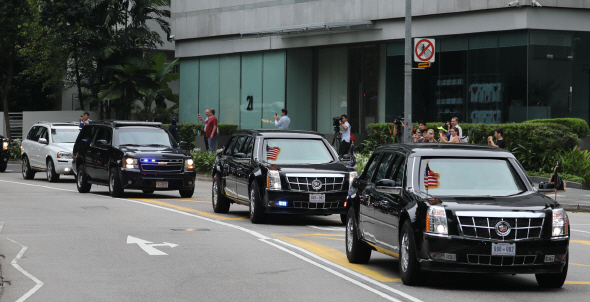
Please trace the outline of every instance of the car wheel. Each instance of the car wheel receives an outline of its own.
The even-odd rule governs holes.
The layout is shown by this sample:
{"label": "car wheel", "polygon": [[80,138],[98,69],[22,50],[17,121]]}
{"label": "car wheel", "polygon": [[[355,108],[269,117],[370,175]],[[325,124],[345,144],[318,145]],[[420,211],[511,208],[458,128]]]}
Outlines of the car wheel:
{"label": "car wheel", "polygon": [[372,250],[369,245],[362,241],[358,236],[358,230],[357,223],[355,218],[354,209],[351,207],[348,212],[347,216],[345,240],[346,244],[346,253],[349,263],[367,264],[371,256]]}
{"label": "car wheel", "polygon": [[27,156],[24,156],[22,159],[22,174],[24,179],[33,179],[35,175],[35,172],[32,170]]}
{"label": "car wheel", "polygon": [[399,269],[402,281],[404,285],[413,285],[417,284],[422,277],[422,273],[418,262],[416,256],[416,252],[415,241],[412,228],[410,222],[406,221],[403,226],[402,231],[400,242],[400,248]]}
{"label": "car wheel", "polygon": [[342,223],[346,226],[347,224],[348,219],[347,218],[347,214],[340,214],[340,218]]}
{"label": "car wheel", "polygon": [[5,172],[7,168],[7,164],[9,163],[6,162],[0,162],[0,172]]}
{"label": "car wheel", "polygon": [[88,183],[88,179],[86,173],[84,165],[80,165],[77,170],[77,176],[76,174],[77,182],[77,188],[80,194],[81,193],[89,193],[92,185]]}
{"label": "car wheel", "polygon": [[151,194],[154,193],[154,190],[143,190],[143,193],[147,194]]}
{"label": "car wheel", "polygon": [[109,178],[109,192],[112,197],[120,197],[123,195],[124,189],[123,189],[119,178],[119,174],[117,169],[116,168],[112,168],[110,169]]}
{"label": "car wheel", "polygon": [[59,180],[60,179],[60,175],[56,173],[53,161],[51,160],[53,159],[48,159],[47,161],[46,168],[47,180],[50,182],[55,182]]}
{"label": "car wheel", "polygon": [[182,190],[179,191],[181,197],[184,198],[191,198],[193,196],[194,192],[194,186],[192,189]]}
{"label": "car wheel", "polygon": [[213,209],[215,213],[228,213],[231,204],[229,199],[221,194],[222,189],[221,186],[221,180],[218,176],[218,173],[213,177],[212,192],[212,203]]}
{"label": "car wheel", "polygon": [[535,275],[537,282],[540,287],[547,288],[561,288],[566,280],[568,270],[569,258],[569,254],[566,258],[566,263],[561,273],[536,274]]}
{"label": "car wheel", "polygon": [[252,223],[256,224],[263,223],[265,219],[264,210],[261,204],[258,188],[256,181],[251,183],[250,189],[249,204],[250,219]]}

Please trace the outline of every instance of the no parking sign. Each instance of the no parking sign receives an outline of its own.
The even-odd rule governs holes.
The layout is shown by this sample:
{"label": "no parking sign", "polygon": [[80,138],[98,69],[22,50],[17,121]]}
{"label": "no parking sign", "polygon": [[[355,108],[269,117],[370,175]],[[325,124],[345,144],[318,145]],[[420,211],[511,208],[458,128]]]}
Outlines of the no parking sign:
{"label": "no parking sign", "polygon": [[414,42],[414,61],[419,63],[426,62],[435,62],[435,39],[420,38],[416,38]]}

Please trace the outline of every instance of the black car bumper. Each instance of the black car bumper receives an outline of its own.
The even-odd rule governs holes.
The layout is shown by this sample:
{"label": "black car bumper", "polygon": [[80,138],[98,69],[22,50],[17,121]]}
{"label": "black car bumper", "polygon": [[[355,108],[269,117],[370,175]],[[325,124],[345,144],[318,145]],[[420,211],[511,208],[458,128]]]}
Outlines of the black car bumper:
{"label": "black car bumper", "polygon": [[[10,157],[10,156],[9,152],[5,151],[1,152],[0,153],[0,164],[7,164]],[[0,148],[2,147],[0,143]]]}
{"label": "black car bumper", "polygon": [[[419,259],[422,269],[427,271],[450,272],[481,273],[533,274],[542,273],[558,273],[562,271],[568,251],[569,239],[562,239],[556,240],[544,239],[510,242],[516,244],[515,256],[504,256],[492,255],[492,240],[478,240],[454,237],[448,238],[425,235],[423,239]],[[554,256],[556,261],[546,262],[546,256]],[[449,257],[453,260],[444,260]]]}
{"label": "black car bumper", "polygon": [[[121,168],[120,171],[120,179],[124,189],[151,190],[160,191],[193,189],[195,183],[196,171],[169,173],[151,173],[141,172],[137,170],[132,170]],[[167,182],[167,187],[165,188],[156,186],[158,182]]]}
{"label": "black car bumper", "polygon": [[266,209],[266,213],[296,214],[317,215],[345,214],[347,209],[345,204],[348,193],[347,191],[328,193],[321,193],[325,195],[325,202],[310,202],[310,193],[282,191],[274,191],[266,189],[264,203]]}

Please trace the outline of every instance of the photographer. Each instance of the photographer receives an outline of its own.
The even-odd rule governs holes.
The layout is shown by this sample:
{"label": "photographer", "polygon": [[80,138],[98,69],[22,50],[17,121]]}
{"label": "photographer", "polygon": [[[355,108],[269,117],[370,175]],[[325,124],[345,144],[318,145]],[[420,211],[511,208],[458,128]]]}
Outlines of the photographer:
{"label": "photographer", "polygon": [[342,141],[340,142],[339,151],[339,155],[342,156],[348,153],[350,149],[351,143],[351,137],[350,126],[348,122],[347,115],[343,114],[340,118],[340,122],[339,122],[343,129],[342,134]]}

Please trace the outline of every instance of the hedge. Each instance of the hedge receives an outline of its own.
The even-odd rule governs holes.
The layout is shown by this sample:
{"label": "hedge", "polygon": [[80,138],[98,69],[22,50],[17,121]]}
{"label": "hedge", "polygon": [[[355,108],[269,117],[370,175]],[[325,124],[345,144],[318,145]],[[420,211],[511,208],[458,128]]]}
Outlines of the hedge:
{"label": "hedge", "polygon": [[587,136],[590,129],[588,124],[585,120],[577,118],[556,118],[552,119],[538,119],[526,121],[525,123],[548,124],[560,124],[565,126],[569,128],[577,134],[579,138],[583,138]]}

